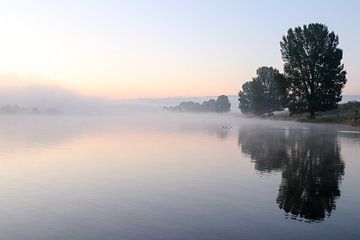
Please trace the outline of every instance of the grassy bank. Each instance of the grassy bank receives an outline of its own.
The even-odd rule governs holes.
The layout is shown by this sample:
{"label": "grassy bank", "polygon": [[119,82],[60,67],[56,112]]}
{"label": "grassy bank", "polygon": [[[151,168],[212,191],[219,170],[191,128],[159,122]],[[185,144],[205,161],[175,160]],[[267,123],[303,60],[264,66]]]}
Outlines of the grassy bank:
{"label": "grassy bank", "polygon": [[322,112],[317,112],[315,118],[310,118],[309,114],[294,114],[290,116],[289,113],[284,113],[286,112],[276,114],[268,118],[276,120],[284,120],[304,122],[319,123],[329,123],[346,124],[356,126],[360,126],[360,102],[353,101],[355,102],[350,102],[342,104],[339,104],[338,108],[333,110]]}

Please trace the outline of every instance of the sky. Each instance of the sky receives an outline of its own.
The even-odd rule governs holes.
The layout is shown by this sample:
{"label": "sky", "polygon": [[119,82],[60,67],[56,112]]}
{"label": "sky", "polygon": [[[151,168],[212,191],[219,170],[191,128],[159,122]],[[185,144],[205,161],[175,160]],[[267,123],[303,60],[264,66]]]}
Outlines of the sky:
{"label": "sky", "polygon": [[325,24],[339,36],[340,46],[344,51],[343,62],[348,73],[348,81],[343,94],[360,94],[360,69],[359,65],[360,51],[360,1],[343,1],[319,0],[315,1],[255,0],[241,1],[221,0],[171,0],[132,0],[127,1],[97,0],[65,0],[59,1],[29,0],[1,0],[0,7],[0,88],[10,89],[35,85],[57,87],[69,90],[83,96],[99,96],[113,99],[174,97],[183,96],[213,96],[223,94],[234,95],[238,92],[242,84],[254,77],[257,68],[261,66],[274,66],[282,71],[282,64],[279,42],[288,29],[301,25],[316,22]]}

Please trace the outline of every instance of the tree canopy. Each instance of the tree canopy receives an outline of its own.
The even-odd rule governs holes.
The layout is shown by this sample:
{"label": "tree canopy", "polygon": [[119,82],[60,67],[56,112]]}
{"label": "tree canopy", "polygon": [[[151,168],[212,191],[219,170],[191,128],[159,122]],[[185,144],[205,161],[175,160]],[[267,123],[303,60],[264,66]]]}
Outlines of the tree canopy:
{"label": "tree canopy", "polygon": [[272,67],[259,67],[256,72],[257,76],[251,81],[247,82],[243,84],[242,89],[239,93],[239,107],[244,114],[252,113],[257,115],[261,115],[266,113],[270,114],[275,111],[283,110],[284,106],[286,102],[286,82],[282,74],[276,69]]}
{"label": "tree canopy", "polygon": [[327,26],[317,23],[302,26],[293,29],[289,29],[286,36],[284,36],[280,44],[282,58],[284,62],[284,73],[289,84],[288,88],[289,92],[289,101],[288,105],[291,113],[298,113],[309,112],[313,118],[316,111],[323,111],[336,108],[338,103],[342,98],[341,93],[346,81],[346,73],[344,66],[341,62],[343,54],[342,50],[338,48],[339,40],[338,36],[333,32],[329,32]]}
{"label": "tree canopy", "polygon": [[222,113],[220,112],[226,112],[230,111],[231,105],[229,101],[229,98],[228,97],[224,95],[221,95],[217,98],[216,103],[216,112]]}

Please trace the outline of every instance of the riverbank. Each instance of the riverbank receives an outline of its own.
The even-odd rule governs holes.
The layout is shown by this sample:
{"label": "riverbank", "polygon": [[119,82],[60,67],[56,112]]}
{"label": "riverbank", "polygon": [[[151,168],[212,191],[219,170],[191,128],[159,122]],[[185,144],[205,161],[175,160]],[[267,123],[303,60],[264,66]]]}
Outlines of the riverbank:
{"label": "riverbank", "polygon": [[355,126],[360,127],[360,102],[354,102],[356,103],[349,102],[351,103],[342,104],[336,109],[328,111],[322,112],[317,112],[315,118],[310,118],[309,114],[294,114],[290,116],[288,112],[283,112],[264,118],[275,120],[297,121],[298,122],[321,123],[326,123],[343,124]]}
{"label": "riverbank", "polygon": [[300,122],[317,123],[325,123],[344,124],[349,125],[356,126],[360,127],[360,117],[356,115],[349,116],[338,114],[331,114],[321,113],[316,115],[316,118],[310,118],[308,115],[304,114],[299,114],[290,116],[289,114],[282,114],[266,117],[263,118],[268,119],[275,120],[292,121]]}
{"label": "riverbank", "polygon": [[351,101],[343,104],[339,104],[338,108],[328,111],[320,112],[316,112],[315,118],[310,117],[309,113],[295,114],[290,115],[289,111],[277,112],[272,115],[264,115],[259,117],[262,119],[273,120],[290,121],[297,122],[316,123],[339,124],[343,124],[352,126],[360,128],[360,102],[355,101]]}

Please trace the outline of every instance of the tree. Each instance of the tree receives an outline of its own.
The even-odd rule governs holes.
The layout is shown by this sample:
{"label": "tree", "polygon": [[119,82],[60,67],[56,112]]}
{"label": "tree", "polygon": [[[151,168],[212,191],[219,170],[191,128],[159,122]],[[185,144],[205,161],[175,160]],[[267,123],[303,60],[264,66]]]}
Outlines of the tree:
{"label": "tree", "polygon": [[261,67],[256,71],[257,75],[252,81],[244,83],[242,89],[239,93],[239,107],[244,114],[255,113],[253,114],[261,115],[266,113],[270,114],[275,111],[283,110],[284,106],[286,102],[286,81],[283,75],[279,73],[277,69],[270,67]]}
{"label": "tree", "polygon": [[216,112],[216,101],[213,99],[208,100],[210,101],[204,101],[202,104],[203,111],[208,112]]}
{"label": "tree", "polygon": [[239,107],[242,112],[242,113],[247,114],[251,113],[252,111],[250,106],[252,93],[252,88],[253,82],[247,82],[242,85],[242,91],[239,91]]}
{"label": "tree", "polygon": [[329,110],[337,107],[337,103],[342,99],[341,93],[346,81],[346,71],[344,71],[344,66],[341,62],[343,54],[342,50],[338,48],[339,40],[338,36],[333,32],[329,32],[328,27],[322,24],[314,23],[301,27],[297,27],[293,29],[289,29],[286,36],[284,36],[280,44],[282,58],[284,62],[284,72],[289,84],[289,109],[291,113],[297,113],[310,112],[311,117],[315,117],[315,112]]}
{"label": "tree", "polygon": [[221,113],[230,111],[231,104],[230,103],[228,97],[224,95],[221,95],[217,98],[216,103],[216,112]]}

